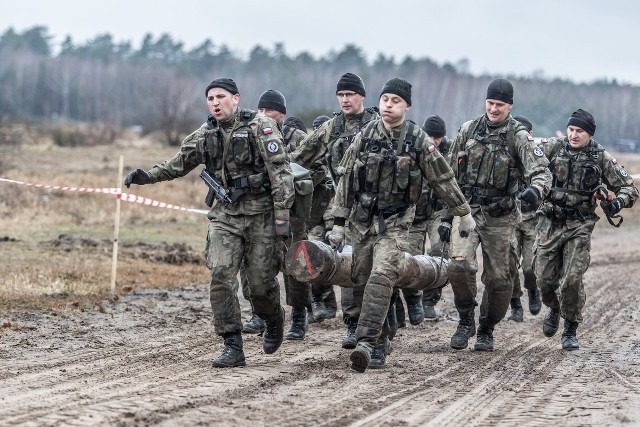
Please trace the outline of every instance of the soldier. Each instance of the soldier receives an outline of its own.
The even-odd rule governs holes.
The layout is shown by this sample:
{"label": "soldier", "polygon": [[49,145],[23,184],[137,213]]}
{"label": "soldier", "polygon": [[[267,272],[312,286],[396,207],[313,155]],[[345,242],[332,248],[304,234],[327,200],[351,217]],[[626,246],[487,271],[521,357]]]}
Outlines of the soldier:
{"label": "soldier", "polygon": [[521,199],[535,205],[549,190],[551,175],[547,167],[548,162],[540,150],[535,150],[534,142],[524,126],[511,117],[510,113],[513,103],[513,85],[506,79],[496,79],[488,87],[485,105],[485,114],[462,125],[451,147],[451,163],[462,191],[470,205],[477,227],[468,239],[459,239],[455,231],[457,223],[453,223],[448,275],[454,295],[454,301],[460,317],[457,329],[451,340],[451,348],[462,349],[467,347],[469,338],[475,335],[476,275],[478,268],[476,253],[478,245],[482,244],[483,266],[482,281],[485,287],[480,310],[478,335],[474,348],[480,351],[493,351],[493,328],[505,315],[509,307],[513,286],[510,268],[511,241],[520,215],[516,205],[519,176],[531,183],[522,193]]}
{"label": "soldier", "polygon": [[326,115],[320,115],[315,118],[312,124],[313,129],[314,131],[320,127],[323,123],[331,119],[330,118],[330,117]]}
{"label": "soldier", "polygon": [[[283,141],[287,153],[299,145],[307,134],[301,130],[306,128],[303,122],[295,117],[290,117],[285,120],[286,111],[286,99],[282,93],[276,90],[271,89],[264,92],[258,100],[258,116],[266,116],[272,118],[277,124],[283,135]],[[297,281],[285,273],[281,262],[280,268],[283,274],[285,286],[286,302],[291,307],[291,325],[284,338],[290,340],[303,340],[306,334],[307,320],[306,307],[311,305],[310,288]],[[294,214],[290,216],[292,236],[283,244],[278,244],[278,259],[282,260],[287,247],[292,243],[306,238],[305,218],[301,218]],[[243,331],[247,331],[254,319],[259,317],[254,313],[250,321],[243,325]],[[245,290],[243,285],[243,295]]]}
{"label": "soldier", "polygon": [[[426,253],[431,256],[448,258],[448,247],[442,239],[438,230],[447,211],[438,195],[428,185],[424,185],[422,196],[416,204],[416,214],[409,233],[409,253],[416,255],[425,253],[425,241],[428,236],[430,243],[430,248]],[[408,304],[409,319],[412,324],[418,324],[424,318],[431,320],[438,318],[434,307],[441,298],[442,287],[422,292],[409,289],[402,289],[404,297]],[[436,115],[431,115],[425,121],[422,128],[432,140],[440,153],[448,160],[450,142],[446,139],[446,125],[443,119]],[[410,301],[417,296],[420,307],[420,321],[416,322],[416,318],[412,319]],[[401,327],[404,322],[404,308],[399,297],[395,302],[398,326]],[[448,243],[450,229],[446,229],[447,233],[445,237]]]}
{"label": "soldier", "polygon": [[210,208],[206,252],[206,263],[211,272],[210,297],[216,333],[224,338],[224,351],[213,362],[213,367],[233,367],[246,365],[243,349],[241,313],[237,294],[238,288],[237,275],[242,264],[250,285],[251,299],[256,313],[267,322],[262,345],[266,354],[274,353],[283,342],[284,310],[281,306],[279,288],[274,280],[278,269],[275,253],[276,238],[288,238],[290,233],[289,213],[294,197],[293,177],[277,123],[268,117],[257,117],[254,111],[238,108],[240,96],[236,83],[230,78],[217,78],[206,87],[205,94],[210,115],[203,125],[183,140],[180,150],[173,158],[156,165],[148,171],[137,169],[126,176],[125,185],[142,185],[171,180],[185,175],[203,163],[210,176],[226,190]]}
{"label": "soldier", "polygon": [[[315,171],[314,185],[314,205],[312,209],[312,217],[309,222],[309,239],[323,240],[332,220],[327,208],[334,193],[333,184],[339,182],[340,176],[335,172],[344,154],[356,134],[370,121],[379,117],[375,107],[365,109],[364,102],[366,94],[364,83],[358,75],[346,72],[338,81],[336,87],[336,94],[341,110],[329,120],[324,122],[303,141],[298,149],[291,154],[291,161]],[[347,330],[342,344],[342,348],[353,349],[356,345],[355,333],[360,310],[354,299],[352,288],[341,288],[341,302],[343,317]],[[336,305],[333,287],[324,285],[312,285],[312,296],[313,317],[318,321],[335,316]],[[327,179],[327,169],[331,177]]]}
{"label": "soldier", "polygon": [[615,225],[612,218],[619,218],[618,213],[624,208],[630,208],[639,197],[639,193],[627,171],[600,145],[593,138],[596,128],[595,120],[589,112],[578,108],[569,118],[567,128],[567,137],[542,139],[544,151],[550,162],[549,167],[553,175],[553,185],[540,210],[534,266],[542,296],[542,301],[549,309],[543,321],[543,334],[551,338],[557,332],[560,317],[564,318],[564,330],[561,340],[563,350],[574,350],[580,348],[576,334],[578,325],[583,320],[582,313],[586,298],[584,290],[583,276],[590,264],[591,234],[599,218],[595,213],[597,199],[601,200],[600,205],[611,225],[619,226],[622,219]]}
{"label": "soldier", "polygon": [[357,327],[357,346],[350,356],[352,369],[363,373],[369,366],[378,368],[384,365],[388,342],[388,323],[386,319],[394,286],[405,261],[401,246],[406,245],[409,230],[415,214],[415,203],[421,195],[423,179],[443,198],[452,215],[462,216],[459,229],[462,234],[470,233],[475,226],[470,210],[454,178],[452,170],[430,139],[417,125],[404,119],[411,105],[411,84],[402,79],[395,78],[386,82],[381,91],[379,106],[381,118],[368,123],[349,146],[339,167],[339,172],[344,174],[339,183],[335,200],[334,225],[327,237],[333,248],[339,248],[345,241],[344,225],[348,218],[352,238],[353,258],[351,277],[354,283],[360,286],[354,288],[354,295],[362,308]]}
{"label": "soldier", "polygon": [[[512,261],[513,280],[514,286],[510,304],[511,308],[511,312],[507,319],[519,322],[523,322],[523,308],[520,299],[523,293],[521,288],[518,267],[519,264],[522,268],[524,280],[524,286],[527,290],[529,303],[529,310],[531,314],[536,315],[541,311],[541,301],[540,292],[536,284],[535,274],[533,270],[533,249],[535,241],[535,230],[538,221],[536,215],[537,205],[532,205],[520,199],[520,209],[522,220],[516,225],[513,245]],[[514,119],[523,124],[531,136],[533,136],[532,124],[528,119],[522,116],[514,116]],[[525,181],[520,180],[520,187],[519,191],[524,191],[528,185]]]}

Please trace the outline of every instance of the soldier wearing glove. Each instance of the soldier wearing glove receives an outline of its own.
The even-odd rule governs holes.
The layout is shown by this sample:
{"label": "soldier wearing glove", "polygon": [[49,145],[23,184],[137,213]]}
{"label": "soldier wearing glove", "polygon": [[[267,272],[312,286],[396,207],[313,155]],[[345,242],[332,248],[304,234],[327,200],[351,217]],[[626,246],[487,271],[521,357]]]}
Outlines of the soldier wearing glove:
{"label": "soldier wearing glove", "polygon": [[251,291],[251,301],[255,313],[266,322],[263,338],[264,353],[274,353],[283,341],[284,310],[280,304],[279,286],[275,276],[279,273],[276,255],[276,237],[289,237],[289,213],[294,197],[293,176],[278,124],[272,118],[256,116],[256,111],[238,108],[240,96],[236,83],[230,78],[217,78],[205,88],[205,96],[210,115],[204,124],[184,139],[178,152],[173,158],[156,165],[147,172],[137,169],[126,176],[125,185],[143,185],[180,178],[202,165],[217,184],[234,195],[233,199],[220,197],[208,213],[209,220],[206,253],[206,265],[211,271],[210,295],[215,331],[224,341],[224,350],[213,362],[213,367],[223,368],[245,365],[241,331],[243,327],[237,294],[239,269],[243,264]]}

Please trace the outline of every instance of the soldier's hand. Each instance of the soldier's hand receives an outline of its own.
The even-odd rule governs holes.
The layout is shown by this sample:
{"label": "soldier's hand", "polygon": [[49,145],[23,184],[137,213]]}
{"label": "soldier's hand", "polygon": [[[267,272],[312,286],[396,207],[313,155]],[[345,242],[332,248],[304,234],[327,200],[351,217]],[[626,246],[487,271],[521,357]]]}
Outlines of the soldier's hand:
{"label": "soldier's hand", "polygon": [[521,200],[531,205],[538,206],[540,201],[540,195],[538,191],[535,187],[528,187],[521,193],[520,198]]}
{"label": "soldier's hand", "polygon": [[624,206],[624,201],[619,197],[609,201],[600,201],[600,205],[603,211],[609,216],[613,216],[620,212]]}
{"label": "soldier's hand", "polygon": [[331,231],[327,235],[327,239],[332,248],[336,250],[341,251],[345,241],[345,231],[344,226],[338,225],[334,225]]}
{"label": "soldier's hand", "polygon": [[449,243],[451,239],[451,236],[452,218],[443,218],[443,220],[442,221],[438,227],[437,231],[439,235],[442,242]]}
{"label": "soldier's hand", "polygon": [[285,239],[285,240],[291,237],[291,231],[290,222],[287,220],[276,220],[275,224],[275,228],[276,236]]}
{"label": "soldier's hand", "polygon": [[128,174],[125,178],[124,183],[127,188],[129,188],[131,184],[144,185],[152,183],[152,179],[148,173],[142,169],[136,169]]}
{"label": "soldier's hand", "polygon": [[459,228],[459,235],[463,238],[467,238],[476,227],[476,223],[473,218],[471,212],[461,217]]}

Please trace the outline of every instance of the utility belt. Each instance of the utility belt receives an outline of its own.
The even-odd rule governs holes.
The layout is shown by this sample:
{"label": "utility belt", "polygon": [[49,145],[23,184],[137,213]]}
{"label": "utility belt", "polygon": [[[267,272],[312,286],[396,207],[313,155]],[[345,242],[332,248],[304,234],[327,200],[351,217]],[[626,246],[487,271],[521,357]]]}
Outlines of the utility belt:
{"label": "utility belt", "polygon": [[407,210],[410,205],[405,202],[398,203],[383,209],[380,209],[377,204],[377,197],[372,197],[368,196],[362,197],[358,197],[356,200],[356,205],[354,215],[355,220],[368,226],[370,225],[374,216],[378,216],[380,229],[379,231],[381,234],[384,230],[384,220],[394,215],[401,215]]}
{"label": "utility belt", "polygon": [[506,190],[488,189],[467,186],[467,187],[463,189],[463,193],[468,201],[470,205],[479,205],[487,209],[482,209],[485,211],[492,217],[499,217],[510,213],[516,208],[515,195],[511,194]]}
{"label": "utility belt", "polygon": [[231,190],[240,191],[241,195],[238,199],[249,200],[261,197],[268,193],[270,189],[270,182],[266,173],[260,173],[252,175],[229,179],[227,182],[227,187]]}
{"label": "utility belt", "polygon": [[559,222],[580,220],[582,222],[586,220],[591,219],[595,216],[594,210],[589,208],[571,207],[563,207],[549,203],[545,203],[542,207],[542,211],[546,217],[553,221]]}
{"label": "utility belt", "polygon": [[527,213],[532,212],[537,210],[537,208],[535,205],[527,203],[521,202],[521,208],[520,206],[521,213]]}

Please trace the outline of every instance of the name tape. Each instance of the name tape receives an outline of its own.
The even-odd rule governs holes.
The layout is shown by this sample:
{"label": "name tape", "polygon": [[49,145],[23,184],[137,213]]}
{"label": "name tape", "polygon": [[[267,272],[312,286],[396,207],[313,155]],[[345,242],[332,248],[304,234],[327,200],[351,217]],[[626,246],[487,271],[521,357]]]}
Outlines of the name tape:
{"label": "name tape", "polygon": [[192,208],[186,208],[168,203],[128,193],[121,192],[121,189],[113,187],[109,188],[92,188],[80,187],[62,186],[28,183],[22,181],[0,178],[0,182],[4,182],[40,188],[56,190],[89,193],[98,193],[114,195],[119,199],[124,201],[141,204],[148,206],[191,212],[205,215],[209,212],[207,210]]}

